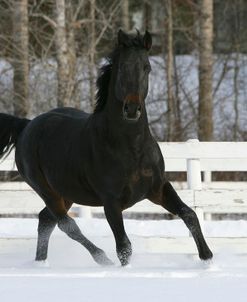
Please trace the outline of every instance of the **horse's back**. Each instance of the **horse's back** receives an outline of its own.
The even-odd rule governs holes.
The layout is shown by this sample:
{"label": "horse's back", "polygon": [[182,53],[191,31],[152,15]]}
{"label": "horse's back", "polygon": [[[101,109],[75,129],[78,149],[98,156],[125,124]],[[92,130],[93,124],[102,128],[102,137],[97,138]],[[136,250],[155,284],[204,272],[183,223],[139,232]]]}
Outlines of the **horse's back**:
{"label": "horse's back", "polygon": [[50,111],[47,113],[52,113],[59,114],[73,118],[79,118],[85,120],[91,115],[81,110],[75,109],[77,108],[67,107],[63,107],[61,108],[57,108]]}
{"label": "horse's back", "polygon": [[63,108],[57,108],[42,114],[34,118],[27,126],[20,137],[17,147],[17,149],[21,147],[24,143],[29,144],[39,140],[42,138],[56,137],[62,139],[64,142],[66,133],[73,135],[80,131],[86,124],[90,114],[80,110],[74,108],[66,107]]}
{"label": "horse's back", "polygon": [[[23,171],[25,166],[31,167],[37,163],[42,158],[48,161],[69,160],[69,151],[75,144],[79,144],[81,132],[83,131],[90,115],[82,111],[72,108],[57,108],[38,116],[31,121],[24,130],[18,140],[16,147],[16,161],[18,169],[21,173]],[[76,148],[72,149],[76,151]]]}

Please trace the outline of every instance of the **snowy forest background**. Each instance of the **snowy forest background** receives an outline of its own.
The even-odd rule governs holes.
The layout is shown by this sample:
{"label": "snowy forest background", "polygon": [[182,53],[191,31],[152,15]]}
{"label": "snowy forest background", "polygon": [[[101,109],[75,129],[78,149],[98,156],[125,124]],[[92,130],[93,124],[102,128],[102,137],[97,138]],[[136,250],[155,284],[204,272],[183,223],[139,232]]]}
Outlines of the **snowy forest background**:
{"label": "snowy forest background", "polygon": [[146,101],[151,131],[157,140],[180,141],[198,137],[202,140],[243,141],[247,139],[247,1],[240,0],[117,0],[0,0],[0,111],[22,116],[33,117],[43,112],[58,106],[73,106],[89,112],[93,111],[96,88],[95,84],[98,67],[104,63],[104,58],[112,49],[116,42],[116,35],[119,28],[129,31],[137,29],[141,31],[149,30],[153,37],[153,46],[150,55],[152,70],[150,77],[149,95]]}

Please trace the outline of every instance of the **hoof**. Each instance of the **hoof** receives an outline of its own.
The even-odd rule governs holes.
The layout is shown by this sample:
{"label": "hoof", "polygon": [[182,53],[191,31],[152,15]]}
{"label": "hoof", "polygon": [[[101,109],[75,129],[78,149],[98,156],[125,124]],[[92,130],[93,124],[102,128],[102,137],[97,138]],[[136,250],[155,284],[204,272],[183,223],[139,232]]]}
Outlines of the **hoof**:
{"label": "hoof", "polygon": [[119,259],[122,266],[126,266],[129,265],[130,260],[132,253],[132,252],[131,248],[125,248],[123,249],[119,252],[117,254]]}
{"label": "hoof", "polygon": [[206,251],[206,252],[199,254],[200,259],[205,261],[209,260],[213,258],[213,253],[209,250]]}
{"label": "hoof", "polygon": [[38,268],[49,268],[50,266],[48,260],[35,260],[34,262],[34,266]]}
{"label": "hoof", "polygon": [[111,266],[115,264],[108,258],[103,250],[97,250],[97,252],[96,252],[92,255],[94,260],[95,260],[95,262],[102,266]]}

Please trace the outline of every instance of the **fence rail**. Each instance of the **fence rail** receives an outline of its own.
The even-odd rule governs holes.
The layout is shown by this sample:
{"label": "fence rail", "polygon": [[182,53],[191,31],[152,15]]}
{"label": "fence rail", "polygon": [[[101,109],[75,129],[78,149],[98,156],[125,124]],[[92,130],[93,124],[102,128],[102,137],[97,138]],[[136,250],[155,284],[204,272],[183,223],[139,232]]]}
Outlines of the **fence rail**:
{"label": "fence rail", "polygon": [[[247,171],[247,142],[200,142],[197,140],[191,140],[181,143],[159,143],[166,165],[166,171],[173,172],[183,171],[187,172],[187,185],[183,184],[174,184],[178,189],[178,193],[184,201],[190,206],[196,209],[200,219],[203,220],[205,216],[210,217],[210,213],[247,213],[247,182],[220,182],[216,183],[211,181],[211,172],[218,171]],[[12,214],[29,213],[37,214],[44,206],[43,202],[38,196],[28,185],[19,182],[17,183],[2,182],[0,185],[0,214]],[[145,200],[126,210],[135,213],[164,213],[163,209]],[[7,159],[0,163],[0,171],[9,171],[16,170],[14,163],[14,155],[12,152]],[[88,217],[96,213],[104,213],[101,208],[78,207],[80,214]],[[203,171],[205,173],[204,182],[202,182],[201,175]]]}

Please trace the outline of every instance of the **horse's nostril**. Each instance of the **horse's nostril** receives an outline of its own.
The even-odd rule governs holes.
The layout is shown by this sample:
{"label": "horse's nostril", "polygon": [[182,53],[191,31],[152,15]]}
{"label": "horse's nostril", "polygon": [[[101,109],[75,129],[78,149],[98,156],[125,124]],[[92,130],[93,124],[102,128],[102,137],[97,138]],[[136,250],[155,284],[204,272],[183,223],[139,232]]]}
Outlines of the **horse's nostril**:
{"label": "horse's nostril", "polygon": [[140,104],[137,108],[137,111],[141,112],[141,106]]}

